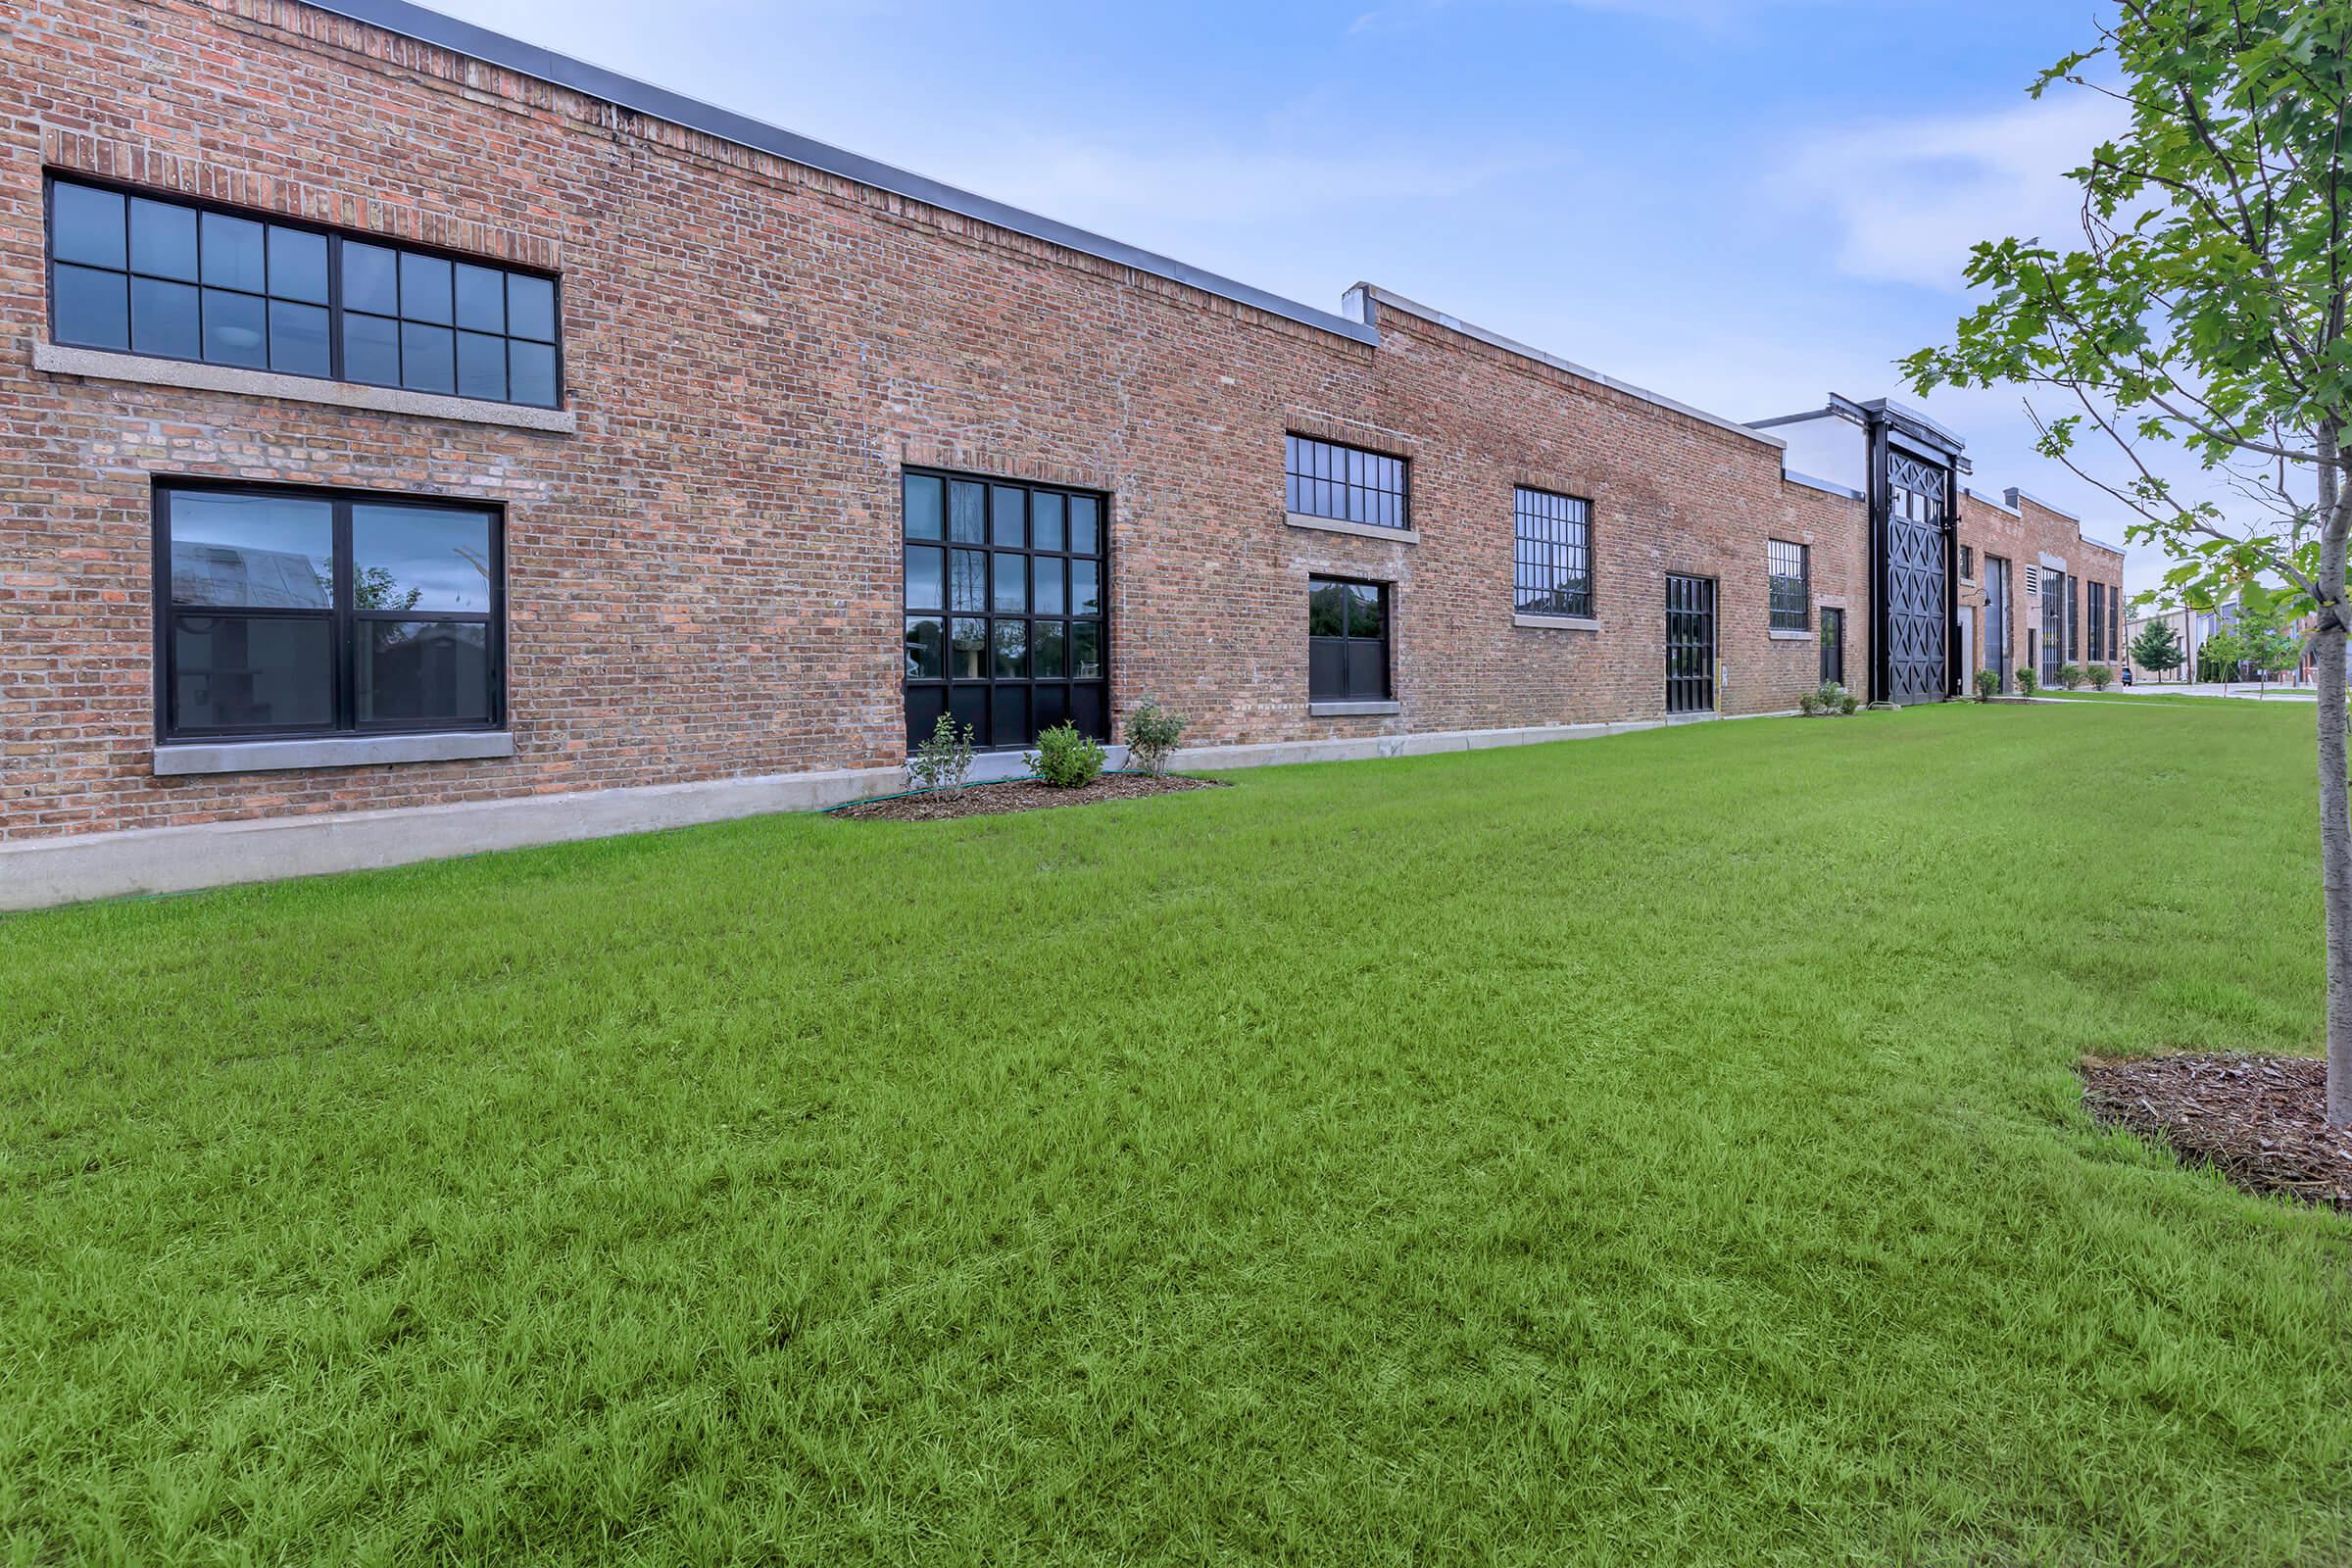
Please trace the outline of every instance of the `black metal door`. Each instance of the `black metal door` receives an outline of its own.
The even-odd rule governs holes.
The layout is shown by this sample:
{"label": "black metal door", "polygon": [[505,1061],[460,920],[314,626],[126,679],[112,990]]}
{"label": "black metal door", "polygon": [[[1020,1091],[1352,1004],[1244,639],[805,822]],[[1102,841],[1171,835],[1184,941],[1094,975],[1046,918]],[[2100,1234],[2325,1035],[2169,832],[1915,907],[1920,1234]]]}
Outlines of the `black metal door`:
{"label": "black metal door", "polygon": [[1940,700],[1947,695],[1949,675],[1945,494],[1947,470],[1899,451],[1887,451],[1887,511],[1883,589],[1886,611],[1888,699],[1899,704]]}
{"label": "black metal door", "polygon": [[1987,557],[1984,562],[1986,607],[1985,615],[1984,667],[1997,672],[1999,689],[2006,692],[2010,688],[2012,668],[2012,607],[2010,597],[2010,563],[2004,559]]}
{"label": "black metal door", "polygon": [[1843,610],[1825,608],[1821,611],[1821,680],[1823,684],[1844,685]]}
{"label": "black metal door", "polygon": [[1670,573],[1667,577],[1666,659],[1667,711],[1671,714],[1710,711],[1715,708],[1716,626],[1716,583],[1711,579]]}

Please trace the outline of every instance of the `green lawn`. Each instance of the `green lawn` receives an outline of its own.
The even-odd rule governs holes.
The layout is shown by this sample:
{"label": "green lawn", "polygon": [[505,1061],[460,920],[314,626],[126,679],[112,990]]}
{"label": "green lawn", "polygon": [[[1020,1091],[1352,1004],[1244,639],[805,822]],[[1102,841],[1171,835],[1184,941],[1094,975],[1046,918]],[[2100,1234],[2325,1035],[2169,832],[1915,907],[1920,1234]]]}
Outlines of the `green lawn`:
{"label": "green lawn", "polygon": [[0,919],[0,1540],[11,1562],[2300,1563],[2352,1561],[2352,1223],[2235,1193],[2084,1118],[2069,1065],[2083,1053],[2316,1046],[2321,992],[2308,704],[1999,706],[1691,727],[1543,748],[1235,774],[1233,790],[941,825],[784,818],[273,887]]}

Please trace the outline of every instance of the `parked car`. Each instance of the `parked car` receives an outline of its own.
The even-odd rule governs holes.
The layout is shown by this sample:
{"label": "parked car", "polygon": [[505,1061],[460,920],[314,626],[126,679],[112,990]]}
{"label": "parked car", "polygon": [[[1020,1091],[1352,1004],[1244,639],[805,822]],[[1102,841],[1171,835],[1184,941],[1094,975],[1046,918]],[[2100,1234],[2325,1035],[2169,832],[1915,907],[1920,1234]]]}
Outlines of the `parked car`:
{"label": "parked car", "polygon": [[2127,664],[2120,672],[2121,685],[2128,687],[2133,685],[2134,681],[2133,670]]}

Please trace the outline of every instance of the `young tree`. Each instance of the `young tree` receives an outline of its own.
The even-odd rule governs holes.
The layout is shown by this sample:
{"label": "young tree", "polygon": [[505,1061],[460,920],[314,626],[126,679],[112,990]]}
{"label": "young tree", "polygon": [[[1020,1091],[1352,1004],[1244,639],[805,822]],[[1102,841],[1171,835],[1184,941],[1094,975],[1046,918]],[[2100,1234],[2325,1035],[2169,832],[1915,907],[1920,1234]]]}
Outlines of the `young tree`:
{"label": "young tree", "polygon": [[[2216,600],[2234,589],[2249,612],[2315,612],[2321,840],[2326,926],[2329,1122],[2352,1124],[2352,802],[2347,802],[2346,559],[2352,524],[2344,435],[2352,419],[2352,176],[2347,170],[2347,104],[2352,101],[2352,0],[2113,0],[2097,46],[2055,64],[2030,89],[2036,96],[2058,81],[2115,97],[2129,110],[2128,127],[2070,175],[2082,190],[2080,244],[2010,238],[1976,247],[1966,276],[1990,297],[1960,322],[1953,342],[1904,362],[1913,386],[2025,384],[2045,454],[2066,463],[2136,514],[2128,537],[2162,547],[2175,563],[2160,598]],[[2249,514],[2228,521],[2217,505],[2182,494],[2162,472],[2166,449],[2183,452],[2248,503]],[[2086,434],[2100,440],[2102,477],[2078,443]]]}
{"label": "young tree", "polygon": [[2244,647],[2243,660],[2266,685],[2270,678],[2298,664],[2302,654],[2302,643],[2281,624],[2275,609],[2263,615],[2242,617],[2238,630]]}
{"label": "young tree", "polygon": [[2250,651],[2244,631],[2237,623],[2221,623],[2200,648],[2200,659],[2206,672],[2223,686],[2223,695],[2229,695],[2229,686],[2248,660]]}
{"label": "young tree", "polygon": [[2127,650],[2134,665],[2141,670],[2160,675],[2180,667],[2186,661],[2179,638],[2167,620],[2155,620],[2147,623]]}

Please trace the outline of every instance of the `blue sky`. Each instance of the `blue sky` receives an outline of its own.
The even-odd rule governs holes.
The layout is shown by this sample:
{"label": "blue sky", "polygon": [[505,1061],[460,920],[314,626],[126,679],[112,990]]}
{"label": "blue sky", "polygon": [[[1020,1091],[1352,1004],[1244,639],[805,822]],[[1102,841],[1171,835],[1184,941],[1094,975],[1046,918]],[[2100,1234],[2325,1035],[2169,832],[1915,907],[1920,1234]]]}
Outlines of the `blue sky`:
{"label": "blue sky", "polygon": [[[1902,396],[1890,362],[1944,335],[1967,303],[1958,275],[1972,239],[2071,231],[2072,190],[2059,176],[2117,123],[2106,102],[2080,91],[2031,103],[2023,91],[2040,67],[2093,38],[2094,0],[1367,0],[1283,5],[940,5],[921,0],[436,0],[438,9],[1328,309],[1352,281],[1367,279],[1611,374],[1742,420],[1817,405],[1825,393]],[[1968,438],[1979,490],[2016,484],[2083,516],[2092,535],[2122,543],[2121,508],[2034,452],[2016,391],[1938,395],[1927,409]],[[2151,586],[2162,563],[2134,550],[2129,586]]]}

